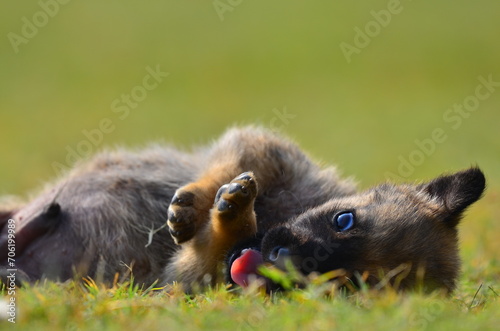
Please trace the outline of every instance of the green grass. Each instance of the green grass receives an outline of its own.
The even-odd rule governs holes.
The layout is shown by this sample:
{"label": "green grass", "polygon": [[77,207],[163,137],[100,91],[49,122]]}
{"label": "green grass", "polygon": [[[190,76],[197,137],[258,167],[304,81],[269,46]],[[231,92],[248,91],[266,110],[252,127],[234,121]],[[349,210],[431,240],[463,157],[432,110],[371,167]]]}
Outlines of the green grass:
{"label": "green grass", "polygon": [[[367,328],[379,330],[394,329],[417,330],[495,330],[500,320],[500,264],[498,260],[500,225],[496,220],[500,212],[500,206],[495,203],[497,196],[491,192],[470,212],[461,228],[460,240],[464,266],[457,290],[447,297],[439,293],[425,294],[416,292],[398,293],[388,289],[381,291],[370,290],[365,288],[355,293],[332,291],[332,287],[326,283],[311,284],[305,289],[270,295],[266,295],[256,290],[242,291],[224,286],[191,296],[185,295],[176,285],[161,289],[140,287],[132,283],[115,284],[111,287],[105,287],[90,280],[68,282],[64,284],[45,282],[16,290],[15,298],[18,309],[15,328],[30,330],[212,330],[323,330],[331,329],[352,330]],[[1,297],[4,301],[10,298],[4,287]],[[10,326],[6,320],[0,320],[0,327]]]}
{"label": "green grass", "polygon": [[[253,293],[238,295],[223,289],[188,298],[180,293],[150,292],[123,285],[110,289],[74,284],[45,284],[18,290],[19,310],[17,328],[33,330],[122,329],[363,329],[493,329],[500,321],[498,312],[500,231],[498,199],[500,192],[500,140],[498,136],[500,90],[496,90],[467,115],[456,130],[443,117],[446,111],[475,93],[479,76],[500,80],[500,44],[498,40],[500,3],[489,1],[401,1],[402,13],[392,16],[390,23],[348,64],[339,47],[341,42],[353,43],[355,26],[361,28],[374,19],[369,12],[387,9],[387,0],[359,2],[243,1],[220,20],[211,1],[196,2],[74,1],[69,2],[16,53],[6,37],[11,32],[21,34],[24,16],[29,20],[41,9],[38,1],[2,1],[0,27],[0,194],[25,195],[56,175],[51,163],[64,163],[68,150],[86,139],[82,131],[96,129],[102,119],[109,118],[115,127],[91,151],[116,145],[141,146],[152,140],[165,140],[183,146],[208,142],[230,125],[246,123],[275,124],[318,159],[329,164],[337,164],[345,175],[356,177],[364,188],[386,179],[386,172],[398,173],[401,158],[407,159],[418,148],[414,140],[428,140],[436,127],[444,131],[446,139],[404,178],[409,181],[426,179],[477,164],[485,171],[489,185],[485,197],[471,208],[460,227],[461,251],[464,266],[459,288],[449,299],[434,295],[361,292],[356,294],[324,297],[312,289],[269,297]],[[158,66],[171,74],[122,120],[112,109],[112,101],[141,84],[147,68]],[[282,122],[276,112],[284,109],[293,116]]]}
{"label": "green grass", "polygon": [[333,292],[326,294],[324,285],[311,285],[305,289],[271,295],[266,295],[257,291],[241,292],[222,287],[192,296],[184,295],[176,285],[162,290],[154,289],[143,289],[128,283],[106,288],[88,280],[84,282],[70,282],[63,284],[46,283],[17,290],[19,312],[15,328],[33,330],[95,330],[99,329],[114,330],[262,330],[323,330],[332,329],[353,330],[369,327],[373,329],[442,330],[462,329],[467,330],[481,330],[494,329],[499,321],[500,297],[494,286],[483,283],[479,287],[463,282],[459,291],[449,298],[441,294],[397,293],[389,289],[384,291],[373,291],[366,289],[355,293]]}

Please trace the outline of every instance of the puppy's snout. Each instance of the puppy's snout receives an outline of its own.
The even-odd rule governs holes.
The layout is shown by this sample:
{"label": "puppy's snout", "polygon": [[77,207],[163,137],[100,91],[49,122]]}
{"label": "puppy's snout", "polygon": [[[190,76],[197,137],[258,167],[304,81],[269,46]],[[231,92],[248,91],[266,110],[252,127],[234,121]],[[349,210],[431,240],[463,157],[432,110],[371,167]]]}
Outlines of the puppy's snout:
{"label": "puppy's snout", "polygon": [[283,270],[286,270],[286,262],[291,260],[291,254],[288,248],[283,247],[281,246],[277,246],[272,249],[268,257],[271,262],[277,267]]}
{"label": "puppy's snout", "polygon": [[269,260],[273,262],[275,262],[281,259],[283,259],[290,256],[290,251],[286,248],[280,246],[276,246],[278,247],[273,248],[269,255]]}

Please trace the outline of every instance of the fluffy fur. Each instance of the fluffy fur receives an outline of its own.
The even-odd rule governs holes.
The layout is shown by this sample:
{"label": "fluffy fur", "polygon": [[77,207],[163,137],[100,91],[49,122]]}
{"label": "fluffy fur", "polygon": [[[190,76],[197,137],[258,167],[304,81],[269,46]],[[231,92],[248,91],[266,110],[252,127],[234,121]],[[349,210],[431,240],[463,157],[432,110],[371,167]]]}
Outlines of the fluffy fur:
{"label": "fluffy fur", "polygon": [[[222,270],[226,256],[248,243],[259,250],[267,263],[280,265],[273,253],[278,248],[286,248],[288,257],[302,273],[321,272],[342,268],[350,275],[369,272],[369,281],[402,265],[409,266],[401,286],[410,287],[421,281],[431,287],[454,288],[460,264],[458,255],[456,227],[464,210],[481,196],[486,183],[480,170],[472,169],[419,185],[401,185],[385,184],[358,194],[352,181],[341,179],[333,167],[323,168],[309,158],[298,146],[286,139],[262,128],[247,127],[231,129],[215,142],[192,153],[185,153],[173,148],[157,146],[136,153],[123,150],[102,153],[77,167],[30,202],[15,209],[4,209],[0,214],[0,227],[10,219],[16,220],[16,265],[31,282],[43,278],[64,280],[77,276],[90,276],[110,283],[117,273],[125,276],[132,269],[136,282],[149,284],[157,280],[163,283],[179,281],[189,289],[194,284],[212,284],[223,281]],[[348,210],[355,215],[355,226],[347,232],[340,232],[332,222],[337,214]],[[7,228],[5,225],[0,240],[1,264],[7,268]],[[156,232],[147,246],[152,231],[161,228],[166,222],[168,227]],[[247,177],[238,175],[251,170]]]}

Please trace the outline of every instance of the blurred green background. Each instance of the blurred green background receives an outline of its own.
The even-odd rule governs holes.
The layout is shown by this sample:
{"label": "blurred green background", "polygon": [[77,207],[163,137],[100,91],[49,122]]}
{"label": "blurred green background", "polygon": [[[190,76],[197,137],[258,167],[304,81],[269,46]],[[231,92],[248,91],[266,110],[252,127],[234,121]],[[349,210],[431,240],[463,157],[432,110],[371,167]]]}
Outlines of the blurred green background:
{"label": "blurred green background", "polygon": [[[486,196],[474,206],[461,226],[460,237],[464,273],[459,300],[473,303],[472,297],[479,286],[499,292],[500,210],[500,86],[481,89],[483,100],[474,99],[481,77],[500,83],[500,1],[485,0],[401,1],[298,1],[227,0],[201,1],[58,0],[0,1],[0,196],[7,194],[23,195],[57,176],[53,163],[67,165],[69,151],[91,153],[112,146],[143,146],[152,141],[171,142],[183,147],[207,143],[232,125],[254,123],[277,128],[294,139],[315,158],[327,164],[337,164],[345,176],[354,176],[364,188],[393,177],[409,181],[425,179],[478,164],[485,172],[489,186]],[[45,306],[24,299],[22,306],[36,312],[35,323],[52,328],[68,320],[64,309],[51,314],[49,310],[62,305],[46,305],[44,296],[36,292],[37,299]],[[188,310],[181,304],[188,325],[219,316],[220,304],[206,310]],[[145,91],[141,86],[149,73],[147,68],[170,73],[154,88]],[[380,321],[378,316],[388,316],[385,302],[382,309],[356,310],[362,321]],[[111,319],[119,325],[137,325],[132,314],[113,308]],[[452,113],[454,105],[476,101],[463,115]],[[494,314],[491,309],[483,314],[468,314],[469,325],[475,325],[488,314]],[[121,97],[132,93],[141,99],[134,107],[125,105]],[[406,319],[408,305],[404,304],[401,311],[388,313],[404,319],[389,319],[391,323]],[[98,316],[97,323],[107,319],[92,302],[90,316]],[[447,319],[460,323],[465,315],[452,312],[439,319]],[[358,48],[347,59],[340,46]],[[165,321],[152,305],[153,322]],[[436,315],[415,305],[416,316],[427,311],[432,321]],[[69,320],[83,323],[82,316],[77,311]],[[279,321],[290,316],[272,308]],[[72,302],[71,294],[55,302]],[[437,129],[439,142],[429,143]],[[453,299],[448,306],[454,309],[457,300]]]}
{"label": "blurred green background", "polygon": [[[56,0],[37,1],[3,1],[0,5],[0,141],[1,147],[0,194],[22,194],[55,176],[53,162],[66,163],[68,148],[75,150],[87,139],[83,132],[98,129],[103,118],[110,119],[113,129],[102,135],[102,140],[90,146],[92,152],[117,145],[140,146],[157,139],[184,146],[205,143],[221,134],[229,125],[254,123],[276,127],[292,137],[314,157],[324,162],[337,164],[344,174],[355,177],[366,187],[385,180],[389,171],[400,176],[401,158],[413,163],[411,170],[405,169],[403,179],[424,179],[477,164],[486,171],[492,195],[500,186],[500,86],[474,109],[453,120],[443,118],[453,106],[474,95],[481,76],[500,83],[500,2],[488,0],[471,1],[401,1],[388,23],[377,23],[374,16],[384,17],[392,5],[387,1],[190,1],[72,1],[55,6]],[[148,67],[170,73],[158,86],[150,91],[122,120],[111,104],[143,83]],[[415,140],[428,141],[436,127],[444,132],[447,140],[435,144],[434,151],[422,158]],[[347,60],[340,47],[343,42],[355,46],[367,43]],[[359,37],[357,28],[373,36]]]}

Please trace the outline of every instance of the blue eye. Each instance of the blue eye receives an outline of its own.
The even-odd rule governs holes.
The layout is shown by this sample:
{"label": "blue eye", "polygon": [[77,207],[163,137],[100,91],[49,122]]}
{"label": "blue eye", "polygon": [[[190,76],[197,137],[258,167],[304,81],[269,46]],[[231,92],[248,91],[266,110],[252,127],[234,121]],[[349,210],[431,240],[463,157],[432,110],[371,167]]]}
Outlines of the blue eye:
{"label": "blue eye", "polygon": [[351,212],[345,212],[339,214],[335,216],[334,221],[337,228],[339,232],[343,232],[348,230],[352,228],[354,226],[354,222],[355,218],[353,213]]}

